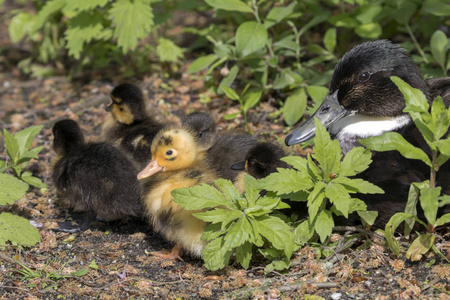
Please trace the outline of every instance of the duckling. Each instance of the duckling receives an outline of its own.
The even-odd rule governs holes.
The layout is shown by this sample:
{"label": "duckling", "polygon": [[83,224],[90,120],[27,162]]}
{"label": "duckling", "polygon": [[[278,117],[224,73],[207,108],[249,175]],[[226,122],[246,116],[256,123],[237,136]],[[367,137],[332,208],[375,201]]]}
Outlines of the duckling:
{"label": "duckling", "polygon": [[130,159],[114,146],[106,143],[85,143],[84,135],[76,122],[72,120],[63,120],[56,123],[52,129],[54,137],[53,147],[58,156],[57,160],[54,165],[52,177],[58,194],[66,204],[77,212],[87,212],[81,226],[69,226],[65,224],[60,224],[59,230],[67,232],[83,231],[89,228],[91,222],[97,215],[100,219],[108,221],[120,219],[130,216],[138,216],[142,210],[142,206],[140,202],[140,186],[136,178],[137,168]]}
{"label": "duckling", "polygon": [[153,141],[151,151],[153,160],[136,176],[140,180],[149,177],[150,181],[143,183],[147,191],[143,198],[145,210],[152,221],[154,230],[160,233],[168,240],[177,244],[170,253],[164,250],[160,252],[152,252],[151,254],[173,260],[182,260],[182,250],[185,250],[195,257],[200,257],[206,242],[200,239],[207,224],[192,215],[197,211],[187,211],[174,202],[171,194],[172,190],[183,187],[190,187],[202,183],[212,184],[218,177],[205,158],[206,150],[197,136],[189,127],[170,127],[160,131]]}
{"label": "duckling", "polygon": [[145,166],[149,160],[151,152],[151,143],[156,134],[163,128],[163,124],[147,114],[143,93],[140,88],[133,84],[129,83],[124,83],[115,87],[111,93],[112,104],[106,107],[106,110],[112,112],[107,118],[102,128],[101,136],[104,141],[112,143],[128,152],[139,165],[141,167]]}
{"label": "duckling", "polygon": [[[215,124],[213,118],[208,114],[199,112],[195,112],[186,116],[182,123],[184,126],[188,126],[197,134],[199,142],[203,147],[208,148],[206,155],[206,159],[211,167],[214,169],[220,178],[227,179],[235,183],[243,179],[243,173],[241,170],[231,169],[231,165],[241,161],[244,161],[246,153],[258,142],[256,138],[248,134],[239,134],[227,133],[219,135],[215,135]],[[242,190],[243,186],[238,188]]]}
{"label": "duckling", "polygon": [[405,101],[402,94],[397,87],[391,80],[389,76],[397,76],[401,78],[413,87],[421,90],[431,103],[434,96],[441,95],[447,107],[450,103],[450,77],[424,80],[420,71],[416,65],[400,46],[393,44],[387,40],[379,40],[358,45],[344,55],[335,67],[329,91],[323,102],[317,111],[287,136],[285,141],[288,146],[300,143],[315,136],[314,117],[318,118],[334,138],[339,140],[344,154],[359,144],[357,139],[380,135],[385,132],[399,130],[413,124],[408,114],[403,112]]}

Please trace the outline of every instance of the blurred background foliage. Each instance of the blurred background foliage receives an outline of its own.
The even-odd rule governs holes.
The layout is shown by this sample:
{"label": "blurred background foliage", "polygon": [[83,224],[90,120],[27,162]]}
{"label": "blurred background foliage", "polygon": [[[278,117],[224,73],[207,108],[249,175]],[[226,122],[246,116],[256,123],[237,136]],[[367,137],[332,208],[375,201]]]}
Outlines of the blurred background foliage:
{"label": "blurred background foliage", "polygon": [[31,76],[43,77],[63,73],[73,78],[89,72],[121,74],[122,78],[143,76],[150,73],[163,71],[166,76],[173,76],[187,69],[180,66],[188,65],[187,73],[203,75],[207,86],[214,94],[222,95],[229,86],[243,97],[237,97],[244,117],[248,110],[269,98],[274,99],[287,125],[294,125],[308,109],[314,111],[324,97],[335,65],[341,56],[353,46],[367,40],[389,39],[407,49],[427,77],[446,77],[450,68],[450,3],[445,0],[302,0],[298,1],[242,0],[56,0],[43,1],[35,0],[2,0],[2,5],[9,8],[2,18],[7,22],[10,41],[13,45],[28,44],[29,54],[17,63],[22,72]]}

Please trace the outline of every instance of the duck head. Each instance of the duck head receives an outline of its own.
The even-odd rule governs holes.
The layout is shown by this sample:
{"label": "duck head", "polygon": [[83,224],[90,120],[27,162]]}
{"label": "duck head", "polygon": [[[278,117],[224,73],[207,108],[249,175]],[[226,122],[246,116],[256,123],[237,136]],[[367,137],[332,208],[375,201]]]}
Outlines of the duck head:
{"label": "duck head", "polygon": [[115,87],[112,91],[110,95],[112,102],[113,103],[106,107],[106,111],[110,111],[115,120],[120,123],[128,125],[143,120],[146,116],[146,110],[144,101],[144,97],[140,88],[133,84],[128,83],[124,83]]}
{"label": "duck head", "polygon": [[335,67],[329,91],[318,110],[309,118],[292,131],[286,138],[285,143],[289,146],[303,142],[315,136],[314,118],[318,119],[327,129],[333,138],[337,138],[342,143],[347,140],[374,136],[403,127],[410,122],[409,116],[403,112],[405,101],[402,94],[389,77],[397,75],[412,86],[421,90],[429,98],[429,91],[420,71],[410,57],[406,55],[405,50],[387,40],[379,40],[358,45],[344,55]]}
{"label": "duck head", "polygon": [[52,131],[54,136],[53,147],[55,152],[59,155],[65,155],[77,149],[84,144],[85,139],[83,134],[78,124],[74,121],[69,119],[59,121],[53,126]]}
{"label": "duck head", "polygon": [[145,169],[140,172],[137,176],[138,179],[146,178],[158,172],[179,171],[190,167],[195,164],[200,155],[200,149],[197,145],[197,140],[193,132],[187,129],[182,127],[180,128],[170,128],[160,131],[153,141],[151,149],[152,155],[152,160]]}
{"label": "duck head", "polygon": [[182,125],[191,129],[198,139],[200,145],[206,148],[210,148],[214,143],[216,139],[216,128],[214,120],[211,115],[201,112],[194,112],[187,115],[182,121]]}

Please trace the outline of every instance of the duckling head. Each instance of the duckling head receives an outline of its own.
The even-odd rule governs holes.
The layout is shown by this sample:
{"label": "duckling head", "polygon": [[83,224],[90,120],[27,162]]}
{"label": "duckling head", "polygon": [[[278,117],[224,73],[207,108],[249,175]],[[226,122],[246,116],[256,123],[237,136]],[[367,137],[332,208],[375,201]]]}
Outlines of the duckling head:
{"label": "duckling head", "polygon": [[80,128],[76,122],[68,119],[59,121],[53,126],[52,131],[54,136],[53,147],[54,151],[60,156],[65,155],[77,149],[84,144],[84,136]]}
{"label": "duckling head", "polygon": [[271,173],[276,172],[278,167],[284,168],[288,168],[288,164],[280,160],[282,157],[286,156],[285,152],[279,146],[269,143],[261,142],[258,143],[247,153],[245,161],[234,164],[231,168],[235,170],[244,170],[254,177],[258,179],[263,178],[267,176]]}
{"label": "duckling head", "polygon": [[112,91],[110,95],[112,102],[112,104],[106,107],[106,111],[111,111],[113,118],[119,123],[129,125],[135,122],[138,122],[142,120],[146,117],[146,111],[143,94],[140,88],[133,84],[129,83],[124,83],[115,87]]}
{"label": "duckling head", "polygon": [[214,120],[211,115],[201,112],[194,112],[187,115],[182,121],[183,126],[190,129],[197,136],[199,145],[206,148],[210,148],[214,143],[216,139],[216,135],[215,134],[216,128]]}
{"label": "duckling head", "polygon": [[198,141],[193,132],[186,128],[180,127],[178,128],[170,128],[160,131],[153,141],[151,149],[152,155],[152,160],[145,169],[140,172],[137,176],[138,179],[146,178],[158,172],[163,171],[168,172],[186,169],[194,165],[201,156],[201,150],[198,146]]}
{"label": "duckling head", "polygon": [[412,86],[421,90],[429,99],[429,90],[417,66],[401,47],[393,44],[387,40],[379,40],[358,45],[345,54],[335,67],[329,91],[323,102],[317,111],[287,136],[285,141],[288,146],[301,143],[315,136],[314,118],[316,118],[326,127],[333,137],[337,137],[341,141],[348,137],[362,138],[379,135],[387,131],[391,131],[407,125],[410,121],[409,116],[403,112],[405,102],[402,94],[389,77],[397,75]]}

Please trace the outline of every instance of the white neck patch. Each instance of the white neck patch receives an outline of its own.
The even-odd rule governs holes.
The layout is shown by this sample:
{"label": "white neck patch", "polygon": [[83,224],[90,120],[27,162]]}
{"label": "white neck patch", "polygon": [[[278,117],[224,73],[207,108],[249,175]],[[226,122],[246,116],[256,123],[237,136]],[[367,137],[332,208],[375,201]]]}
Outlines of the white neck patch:
{"label": "white neck patch", "polygon": [[374,136],[378,136],[386,132],[398,129],[408,124],[411,120],[409,115],[407,114],[394,117],[379,117],[355,114],[355,115],[346,116],[333,124],[329,127],[329,132],[335,135],[339,140],[343,137],[349,137],[366,138]]}

